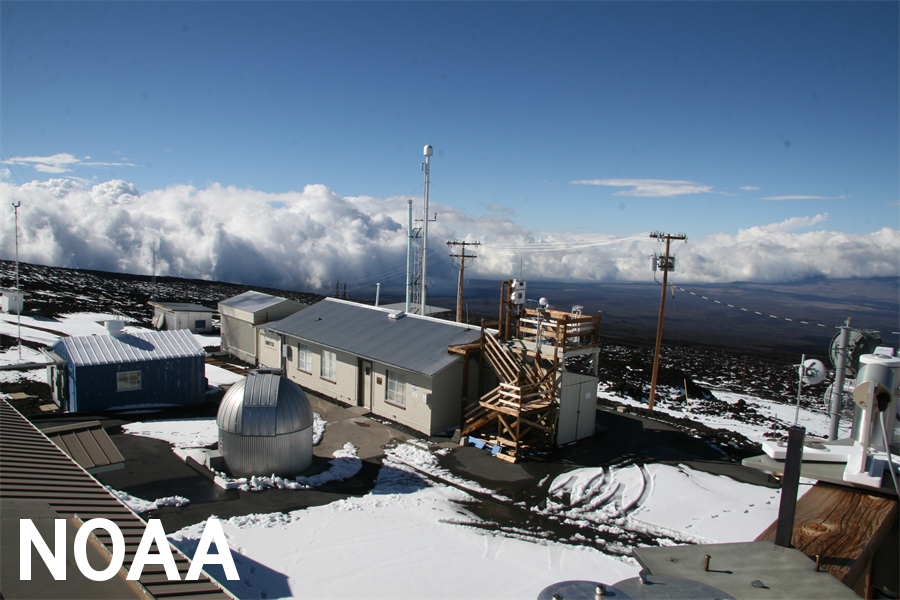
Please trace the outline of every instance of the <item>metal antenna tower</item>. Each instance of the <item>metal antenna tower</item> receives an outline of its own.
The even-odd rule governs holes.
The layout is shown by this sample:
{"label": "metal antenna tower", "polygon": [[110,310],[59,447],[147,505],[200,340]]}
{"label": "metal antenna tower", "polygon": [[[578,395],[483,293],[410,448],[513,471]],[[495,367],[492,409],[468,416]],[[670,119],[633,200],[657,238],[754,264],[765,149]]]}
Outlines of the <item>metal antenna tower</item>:
{"label": "metal antenna tower", "polygon": [[458,259],[460,271],[459,277],[457,303],[457,322],[462,322],[462,302],[463,292],[464,272],[466,265],[466,260],[470,258],[473,262],[477,255],[466,255],[466,246],[480,246],[480,242],[448,241],[447,246],[451,247],[458,246],[462,247],[461,254],[450,254],[451,258]]}
{"label": "metal antenna tower", "polygon": [[424,316],[426,314],[427,290],[427,261],[428,241],[429,185],[430,159],[433,154],[433,148],[429,145],[425,145],[424,150],[425,161],[422,166],[424,170],[425,183],[424,186],[424,203],[423,236],[421,266],[421,272],[420,293],[421,297],[420,308],[420,314]]}
{"label": "metal antenna tower", "polygon": [[14,209],[15,217],[15,245],[16,267],[16,298],[17,326],[18,348],[18,357],[20,361],[22,360],[21,327],[21,306],[22,304],[19,277],[19,261],[18,240],[19,236],[18,219],[18,209],[21,205],[22,201],[11,203]]}
{"label": "metal antenna tower", "polygon": [[663,321],[666,296],[667,278],[668,272],[674,269],[674,261],[670,261],[669,253],[671,240],[682,240],[687,241],[687,236],[684,234],[665,234],[659,231],[650,233],[650,237],[655,238],[660,241],[665,240],[666,244],[666,248],[664,260],[660,265],[663,271],[663,280],[661,302],[656,341],[650,395],[648,405],[648,410],[653,410],[658,375],[659,357],[660,355]]}

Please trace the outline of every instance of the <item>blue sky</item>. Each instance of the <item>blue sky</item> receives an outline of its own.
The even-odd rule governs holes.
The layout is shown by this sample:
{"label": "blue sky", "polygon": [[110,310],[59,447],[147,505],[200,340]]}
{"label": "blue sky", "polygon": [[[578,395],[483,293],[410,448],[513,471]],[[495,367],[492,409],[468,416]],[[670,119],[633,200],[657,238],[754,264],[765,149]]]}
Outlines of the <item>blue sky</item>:
{"label": "blue sky", "polygon": [[341,197],[401,198],[422,195],[422,146],[432,144],[432,200],[475,218],[499,215],[530,231],[625,235],[660,229],[694,238],[796,220],[807,227],[857,235],[900,226],[899,200],[900,12],[898,2],[475,2],[3,2],[0,6],[0,136],[10,184],[68,176],[92,184],[122,178],[142,193],[185,183],[204,189],[213,184],[284,195],[318,183]]}

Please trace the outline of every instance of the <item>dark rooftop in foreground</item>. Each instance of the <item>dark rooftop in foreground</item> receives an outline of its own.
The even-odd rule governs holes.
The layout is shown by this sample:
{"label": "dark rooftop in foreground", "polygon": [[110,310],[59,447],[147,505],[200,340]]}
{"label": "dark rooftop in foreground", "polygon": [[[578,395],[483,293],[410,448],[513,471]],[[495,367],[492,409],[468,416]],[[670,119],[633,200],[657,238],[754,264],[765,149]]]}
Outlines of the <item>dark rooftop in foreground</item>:
{"label": "dark rooftop in foreground", "polygon": [[[0,399],[0,497],[3,507],[0,519],[0,595],[5,598],[40,598],[93,599],[118,598],[234,598],[205,575],[196,580],[185,580],[191,562],[170,544],[181,581],[168,581],[163,565],[147,564],[143,570],[138,585],[125,579],[124,569],[107,581],[93,581],[85,577],[74,564],[74,540],[81,523],[94,518],[107,518],[118,526],[125,540],[125,565],[130,565],[146,526],[144,521],[125,507],[10,405],[6,400]],[[32,548],[32,580],[19,580],[19,531],[21,519],[30,519],[46,542],[54,538],[54,520],[66,519],[67,567],[66,580],[55,580],[36,549]],[[98,571],[109,565],[109,556],[93,544],[86,545],[89,563]],[[111,540],[105,531],[98,529],[93,532],[101,542],[111,547]]]}

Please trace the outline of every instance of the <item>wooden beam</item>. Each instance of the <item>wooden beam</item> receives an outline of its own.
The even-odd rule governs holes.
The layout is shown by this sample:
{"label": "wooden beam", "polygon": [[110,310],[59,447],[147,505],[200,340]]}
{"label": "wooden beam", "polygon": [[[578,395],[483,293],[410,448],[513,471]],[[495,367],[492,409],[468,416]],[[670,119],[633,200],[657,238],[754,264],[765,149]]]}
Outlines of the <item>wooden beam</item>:
{"label": "wooden beam", "polygon": [[[792,545],[814,559],[819,554],[822,567],[851,588],[867,573],[873,556],[898,516],[898,500],[874,495],[861,490],[824,484],[820,482],[811,488],[797,503],[792,539]],[[755,541],[775,541],[776,521],[757,537]]]}

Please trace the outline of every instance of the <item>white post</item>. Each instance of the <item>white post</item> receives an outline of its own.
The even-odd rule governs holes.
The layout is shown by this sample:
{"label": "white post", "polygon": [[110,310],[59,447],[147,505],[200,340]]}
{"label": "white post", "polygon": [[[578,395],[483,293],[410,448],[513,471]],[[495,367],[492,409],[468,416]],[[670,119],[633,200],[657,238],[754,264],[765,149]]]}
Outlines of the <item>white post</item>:
{"label": "white post", "polygon": [[380,283],[376,283],[376,291],[375,306],[377,307],[379,306],[380,294]]}
{"label": "white post", "polygon": [[412,277],[412,254],[413,232],[413,218],[412,199],[408,199],[408,233],[407,256],[406,300],[405,312],[409,313],[411,305]]}
{"label": "white post", "polygon": [[832,391],[830,401],[830,414],[828,440],[833,441],[837,440],[839,435],[839,425],[842,406],[843,389],[844,383],[847,360],[847,350],[850,328],[849,326],[850,322],[848,318],[844,326],[842,327],[839,342],[838,356],[835,368],[835,379],[832,385]]}
{"label": "white post", "polygon": [[427,265],[428,235],[429,191],[429,180],[430,158],[433,154],[433,148],[429,145],[425,145],[424,150],[425,161],[424,166],[425,179],[424,196],[423,240],[422,262],[421,298],[420,315],[426,315],[426,302],[427,290],[426,281]]}
{"label": "white post", "polygon": [[21,205],[21,201],[12,204],[15,214],[15,244],[16,266],[16,294],[15,301],[16,305],[17,323],[18,351],[18,357],[21,363],[22,357],[21,330],[21,312],[24,306],[21,296],[19,277],[18,227],[18,209]]}

